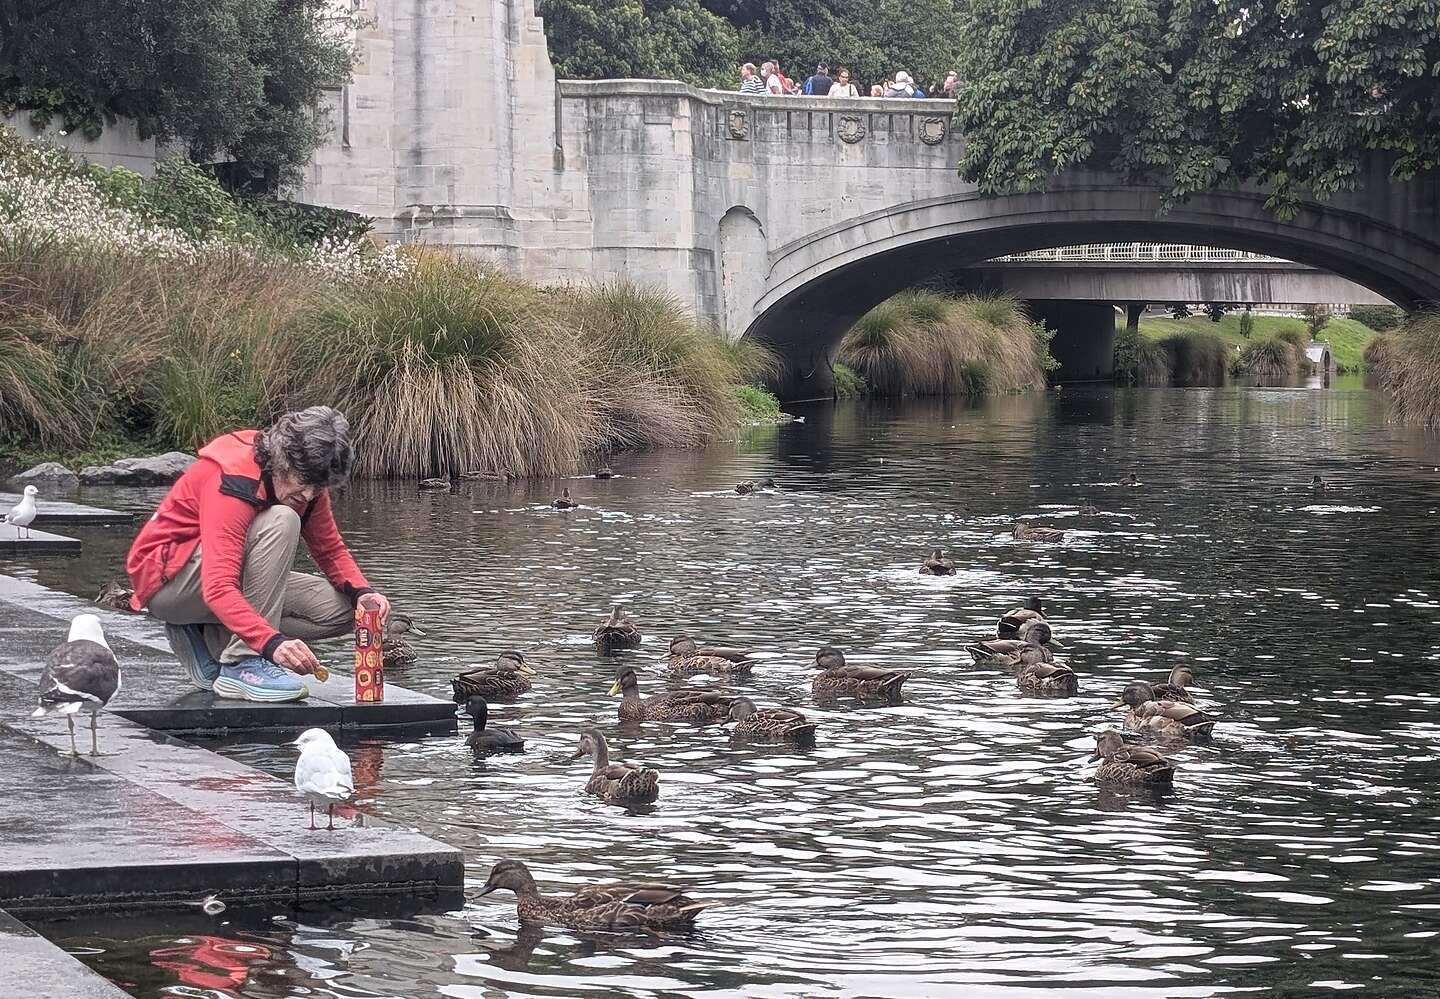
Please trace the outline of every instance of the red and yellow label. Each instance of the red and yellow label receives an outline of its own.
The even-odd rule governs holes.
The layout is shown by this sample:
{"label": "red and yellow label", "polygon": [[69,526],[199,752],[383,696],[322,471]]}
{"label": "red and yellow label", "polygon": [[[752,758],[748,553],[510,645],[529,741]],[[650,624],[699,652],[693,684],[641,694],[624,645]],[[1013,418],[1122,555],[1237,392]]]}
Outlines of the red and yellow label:
{"label": "red and yellow label", "polygon": [[360,606],[355,610],[355,699],[357,703],[376,703],[384,701],[383,653],[383,625],[378,611]]}

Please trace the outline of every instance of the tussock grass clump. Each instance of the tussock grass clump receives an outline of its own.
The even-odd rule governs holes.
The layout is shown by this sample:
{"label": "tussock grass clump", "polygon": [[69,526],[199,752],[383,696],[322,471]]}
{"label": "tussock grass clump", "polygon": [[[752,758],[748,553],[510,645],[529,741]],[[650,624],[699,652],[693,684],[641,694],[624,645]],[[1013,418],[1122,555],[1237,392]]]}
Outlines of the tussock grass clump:
{"label": "tussock grass clump", "polygon": [[1392,362],[1394,354],[1395,335],[1386,333],[1373,337],[1366,346],[1362,356],[1364,366],[1367,372],[1378,376]]}
{"label": "tussock grass clump", "polygon": [[1116,333],[1113,364],[1115,376],[1118,381],[1151,386],[1168,385],[1171,378],[1170,355],[1159,342],[1138,332],[1126,329]]}
{"label": "tussock grass clump", "polygon": [[1165,337],[1158,344],[1166,352],[1171,379],[1175,385],[1188,386],[1223,385],[1228,368],[1227,347],[1223,339],[1211,333],[1197,332],[1184,332]]}
{"label": "tussock grass clump", "polygon": [[861,398],[868,394],[869,389],[863,377],[852,368],[843,363],[837,362],[832,367],[832,372],[834,383],[834,397],[838,400]]}
{"label": "tussock grass clump", "polygon": [[1243,348],[1236,362],[1237,373],[1249,376],[1258,385],[1282,385],[1294,381],[1300,373],[1299,350],[1289,338],[1277,336],[1249,344]]}
{"label": "tussock grass clump", "polygon": [[1440,426],[1440,311],[1411,314],[1399,331],[1385,336],[1385,345],[1367,352],[1366,361],[1371,367],[1380,387],[1392,400],[1392,415],[1399,420],[1433,427]]}
{"label": "tussock grass clump", "polygon": [[880,304],[861,317],[841,342],[838,361],[861,377],[871,393],[884,396],[925,395],[973,395],[1031,387],[1044,382],[1044,373],[1028,318],[1012,299],[956,298],[929,291],[906,291]]}

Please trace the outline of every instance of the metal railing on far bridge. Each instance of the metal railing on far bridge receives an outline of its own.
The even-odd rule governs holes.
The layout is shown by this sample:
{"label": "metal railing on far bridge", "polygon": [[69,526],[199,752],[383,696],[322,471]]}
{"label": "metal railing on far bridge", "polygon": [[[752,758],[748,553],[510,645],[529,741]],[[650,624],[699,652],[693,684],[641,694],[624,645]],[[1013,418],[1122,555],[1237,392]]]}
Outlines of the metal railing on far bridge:
{"label": "metal railing on far bridge", "polygon": [[1278,258],[1234,249],[1180,244],[1133,242],[1116,242],[1047,248],[997,257],[995,261],[1082,261],[1128,263],[1139,262],[1211,262],[1244,261],[1288,262]]}

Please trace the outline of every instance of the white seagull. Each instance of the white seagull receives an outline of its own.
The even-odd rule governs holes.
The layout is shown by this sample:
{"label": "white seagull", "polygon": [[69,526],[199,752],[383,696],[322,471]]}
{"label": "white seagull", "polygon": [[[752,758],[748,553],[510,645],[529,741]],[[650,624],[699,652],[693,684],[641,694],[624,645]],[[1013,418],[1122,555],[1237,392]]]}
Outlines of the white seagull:
{"label": "white seagull", "polygon": [[[98,756],[97,714],[121,688],[121,669],[105,638],[99,618],[92,614],[82,614],[72,619],[67,641],[53,650],[40,679],[39,706],[30,717],[43,717],[53,710],[66,716],[73,755],[79,756],[76,746],[73,716],[83,708],[91,713],[92,749],[90,756]],[[27,486],[27,493],[35,488]]]}
{"label": "white seagull", "polygon": [[20,503],[11,508],[3,519],[4,523],[17,527],[17,538],[19,533],[19,529],[23,529],[25,538],[30,538],[29,525],[33,522],[37,514],[36,499],[39,490],[33,485],[27,485],[24,489],[22,498]]}
{"label": "white seagull", "polygon": [[337,747],[329,733],[319,728],[311,728],[302,733],[292,744],[300,748],[300,755],[297,761],[294,780],[297,790],[310,801],[310,829],[316,829],[314,818],[315,805],[319,803],[328,806],[329,822],[327,829],[333,830],[333,805],[346,801],[355,792],[350,758]]}

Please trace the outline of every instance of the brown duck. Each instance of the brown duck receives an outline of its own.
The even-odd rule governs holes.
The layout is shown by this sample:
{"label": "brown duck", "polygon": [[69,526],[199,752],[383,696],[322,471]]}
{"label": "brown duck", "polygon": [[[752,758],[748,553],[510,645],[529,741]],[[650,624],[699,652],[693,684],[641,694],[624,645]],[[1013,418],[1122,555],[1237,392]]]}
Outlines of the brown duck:
{"label": "brown duck", "polygon": [[1097,736],[1097,746],[1090,759],[1102,761],[1094,776],[1096,783],[1142,787],[1160,791],[1172,790],[1175,767],[1169,759],[1152,748],[1126,745],[1120,733],[1114,730],[1108,730]]}
{"label": "brown duck", "polygon": [[832,647],[822,647],[815,655],[816,666],[822,671],[812,680],[812,692],[818,697],[848,697],[869,701],[882,701],[893,704],[901,701],[903,683],[910,677],[908,673],[871,666],[847,664],[841,651]]}
{"label": "brown duck", "polygon": [[1028,665],[1022,667],[1017,677],[1017,684],[1020,689],[1036,693],[1067,696],[1074,696],[1078,694],[1078,677],[1068,665],[1052,662],[1041,662]]}
{"label": "brown duck", "polygon": [[458,704],[464,704],[472,695],[491,699],[514,698],[529,692],[534,671],[525,661],[522,653],[511,650],[502,653],[493,665],[473,667],[451,679],[453,698]]}
{"label": "brown duck", "polygon": [[592,639],[597,649],[602,653],[607,654],[622,650],[637,648],[641,645],[641,634],[625,613],[623,606],[617,605],[606,620],[593,631]]}
{"label": "brown duck", "polygon": [[1021,625],[1030,620],[1039,620],[1044,621],[1046,617],[1042,601],[1036,597],[1028,597],[1023,600],[1021,605],[1006,612],[997,622],[996,637],[1000,639],[1015,638]]}
{"label": "brown duck", "polygon": [[1212,738],[1215,720],[1189,703],[1156,699],[1154,689],[1147,683],[1135,682],[1126,686],[1116,707],[1128,707],[1126,726],[1133,729],[1149,732],[1168,738],[1200,742],[1207,742]]}
{"label": "brown duck", "polygon": [[610,803],[629,804],[643,804],[655,801],[658,796],[658,771],[625,762],[610,763],[606,739],[597,730],[588,730],[581,735],[578,749],[570,759],[578,759],[588,754],[595,760],[592,773],[584,789]]}
{"label": "brown duck", "polygon": [[690,637],[679,636],[671,640],[667,660],[669,674],[675,677],[686,677],[702,673],[714,676],[742,677],[751,675],[753,665],[745,658],[736,659],[723,655],[708,655],[702,652]]}
{"label": "brown duck", "polygon": [[1066,532],[1061,529],[1039,526],[1031,526],[1028,522],[1021,520],[1016,520],[1011,534],[1015,540],[1023,542],[1052,543],[1063,542]]}
{"label": "brown duck", "polygon": [[955,563],[946,557],[942,549],[937,548],[925,559],[920,568],[920,574],[927,575],[944,576],[955,575]]}
{"label": "brown duck", "polygon": [[1164,701],[1166,700],[1193,703],[1193,698],[1185,688],[1194,681],[1194,673],[1188,666],[1177,666],[1171,670],[1167,681],[1152,685],[1152,689],[1156,700]]}
{"label": "brown duck", "polygon": [[732,738],[753,741],[787,742],[806,747],[814,746],[817,724],[809,722],[800,712],[785,708],[757,708],[749,698],[741,697],[735,699],[729,710],[728,719],[737,723],[732,732]]}
{"label": "brown duck", "polygon": [[517,896],[518,917],[522,924],[560,926],[578,929],[622,931],[677,931],[691,929],[697,916],[703,909],[720,903],[694,900],[675,887],[645,883],[614,883],[583,887],[570,896],[541,896],[529,869],[520,861],[504,860],[495,864],[477,898],[498,890],[510,890]]}
{"label": "brown duck", "polygon": [[721,722],[726,719],[736,698],[711,690],[689,690],[642,699],[639,694],[638,677],[633,667],[624,667],[619,672],[609,692],[622,698],[618,713],[621,721],[677,721],[701,724]]}
{"label": "brown duck", "polygon": [[1035,619],[1026,621],[1020,625],[1015,638],[986,640],[966,646],[966,650],[977,664],[1009,668],[1023,667],[1039,663],[1052,663],[1054,658],[1050,647],[1064,648],[1055,638],[1047,622]]}

